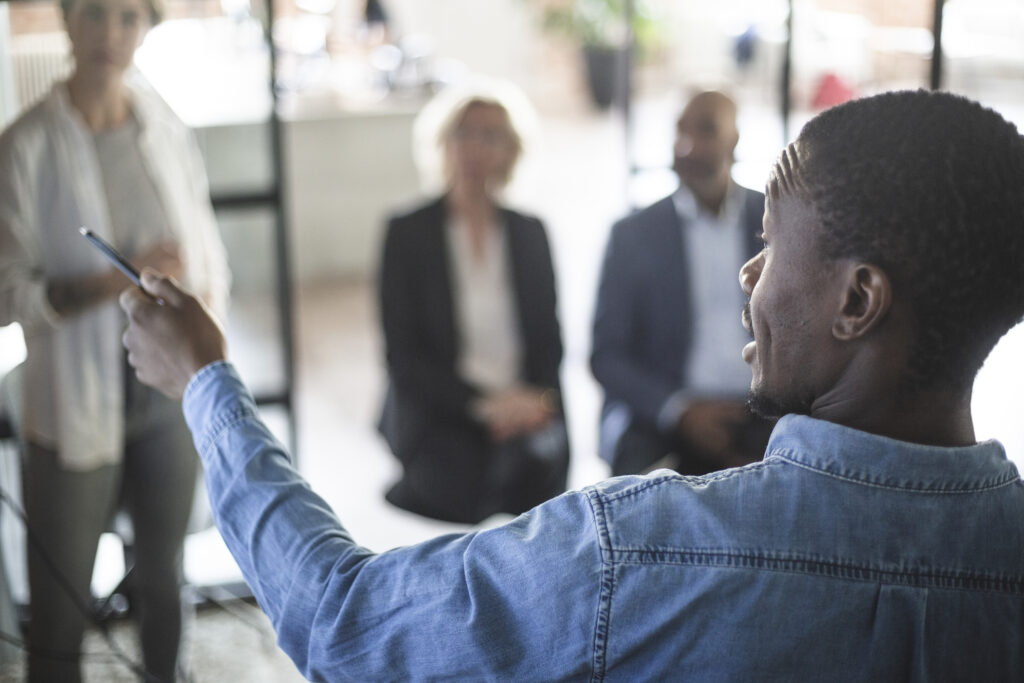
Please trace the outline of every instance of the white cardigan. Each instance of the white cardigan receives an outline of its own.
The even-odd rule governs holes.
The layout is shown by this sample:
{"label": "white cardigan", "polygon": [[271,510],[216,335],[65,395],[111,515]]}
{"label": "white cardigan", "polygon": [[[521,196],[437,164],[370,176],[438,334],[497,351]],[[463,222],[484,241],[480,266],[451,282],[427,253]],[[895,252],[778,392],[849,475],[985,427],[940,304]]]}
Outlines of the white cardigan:
{"label": "white cardigan", "polygon": [[[120,339],[126,321],[115,300],[77,315],[60,318],[47,302],[47,279],[78,276],[109,269],[109,264],[78,233],[79,226],[87,226],[103,237],[111,237],[110,221],[91,132],[70,103],[66,84],[62,83],[0,134],[0,326],[19,321],[24,330],[27,353],[24,370],[22,433],[26,439],[57,450],[65,468],[83,471],[121,461],[124,435],[124,353]],[[206,173],[194,136],[144,80],[134,72],[128,79],[133,111],[140,124],[138,146],[171,228],[178,237],[185,266],[185,286],[203,294],[217,315],[225,314],[230,276],[209,198]]]}

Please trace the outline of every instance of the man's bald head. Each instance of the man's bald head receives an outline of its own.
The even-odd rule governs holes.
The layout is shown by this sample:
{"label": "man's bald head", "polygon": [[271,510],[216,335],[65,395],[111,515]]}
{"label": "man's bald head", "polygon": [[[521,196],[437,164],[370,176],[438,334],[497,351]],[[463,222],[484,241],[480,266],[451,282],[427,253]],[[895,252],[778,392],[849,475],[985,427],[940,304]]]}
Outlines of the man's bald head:
{"label": "man's bald head", "polygon": [[735,148],[738,141],[737,110],[735,102],[725,94],[717,91],[705,91],[694,96],[685,107],[677,123],[673,168],[683,184],[689,188],[703,207],[717,212],[726,193],[729,183]]}
{"label": "man's bald head", "polygon": [[728,121],[735,130],[737,107],[734,101],[727,95],[719,91],[704,91],[693,96],[684,108],[681,116],[710,115],[723,117],[723,121]]}

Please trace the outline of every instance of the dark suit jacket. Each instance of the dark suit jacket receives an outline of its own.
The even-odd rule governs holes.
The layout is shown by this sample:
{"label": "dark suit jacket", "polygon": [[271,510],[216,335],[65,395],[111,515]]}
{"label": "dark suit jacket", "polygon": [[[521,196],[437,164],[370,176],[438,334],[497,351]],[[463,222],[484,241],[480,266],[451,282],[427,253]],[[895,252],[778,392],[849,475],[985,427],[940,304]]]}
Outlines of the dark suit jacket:
{"label": "dark suit jacket", "polygon": [[[604,256],[593,323],[591,369],[606,395],[602,415],[600,451],[609,460],[618,437],[636,419],[655,426],[660,409],[672,394],[685,387],[686,365],[692,344],[693,303],[680,217],[670,196],[619,221],[613,226]],[[745,253],[736,255],[744,261],[760,251],[764,196],[760,193],[740,187],[744,199],[740,219],[746,237]]]}
{"label": "dark suit jacket", "polygon": [[[381,431],[400,461],[439,430],[479,428],[469,411],[469,403],[480,394],[479,389],[460,378],[455,370],[460,348],[459,324],[453,302],[453,287],[446,231],[447,212],[443,197],[389,220],[385,241],[379,285],[380,306],[390,384],[380,424]],[[503,208],[499,213],[505,230],[523,352],[520,379],[527,383],[560,392],[559,371],[563,350],[556,310],[555,283],[550,251],[544,228],[538,219]]]}

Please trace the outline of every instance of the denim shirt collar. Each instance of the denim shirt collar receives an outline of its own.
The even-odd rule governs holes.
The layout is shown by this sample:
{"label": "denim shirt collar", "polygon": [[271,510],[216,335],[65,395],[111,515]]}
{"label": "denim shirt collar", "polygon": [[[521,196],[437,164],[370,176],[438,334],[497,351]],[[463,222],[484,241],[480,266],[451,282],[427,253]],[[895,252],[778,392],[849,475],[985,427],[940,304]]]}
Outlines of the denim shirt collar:
{"label": "denim shirt collar", "polygon": [[1007,458],[1003,447],[999,442],[991,440],[964,447],[945,447],[921,445],[872,434],[818,419],[799,415],[787,415],[779,420],[770,438],[766,458],[780,458],[799,466],[853,482],[879,487],[924,492],[967,493],[999,487],[1019,480],[1020,476],[1014,464]]}

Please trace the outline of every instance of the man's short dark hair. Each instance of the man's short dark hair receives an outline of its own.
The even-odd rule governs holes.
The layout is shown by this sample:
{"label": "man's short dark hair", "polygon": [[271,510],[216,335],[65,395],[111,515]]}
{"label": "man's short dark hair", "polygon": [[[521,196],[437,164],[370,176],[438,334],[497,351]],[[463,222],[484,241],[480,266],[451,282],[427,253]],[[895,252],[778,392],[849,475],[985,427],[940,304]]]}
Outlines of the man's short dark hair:
{"label": "man's short dark hair", "polygon": [[911,303],[914,329],[906,388],[910,393],[935,388],[966,389],[997,340],[1024,317],[1024,140],[1015,127],[997,113],[963,97],[941,92],[908,91],[887,93],[849,102],[826,111],[805,125],[797,141],[778,161],[769,184],[769,192],[793,190],[811,202],[821,225],[821,247],[827,258],[858,258],[882,267],[891,279],[895,294]]}

